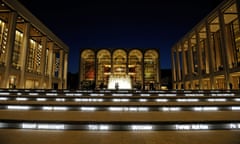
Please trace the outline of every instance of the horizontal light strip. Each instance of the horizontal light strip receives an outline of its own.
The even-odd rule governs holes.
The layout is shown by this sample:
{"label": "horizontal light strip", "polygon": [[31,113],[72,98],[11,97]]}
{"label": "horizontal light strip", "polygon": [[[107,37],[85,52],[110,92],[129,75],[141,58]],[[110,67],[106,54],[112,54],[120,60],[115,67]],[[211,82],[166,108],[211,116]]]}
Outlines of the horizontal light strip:
{"label": "horizontal light strip", "polygon": [[132,112],[136,112],[155,111],[165,112],[178,111],[196,111],[201,112],[201,111],[205,112],[212,111],[240,111],[240,106],[151,106],[153,107],[149,106],[41,106],[35,105],[37,106],[31,105],[33,106],[23,105],[2,105],[1,107],[0,105],[0,109],[19,110],[45,110],[50,111],[48,110],[55,111],[61,110],[68,111],[123,111],[128,112],[126,111]]}
{"label": "horizontal light strip", "polygon": [[36,96],[40,94],[38,93],[29,93],[29,95],[34,96]]}
{"label": "horizontal light strip", "polygon": [[47,96],[57,96],[59,94],[57,93],[46,93]]}
{"label": "horizontal light strip", "polygon": [[152,130],[153,128],[153,126],[151,125],[132,125],[131,128],[133,130]]}
{"label": "horizontal light strip", "polygon": [[[80,90],[72,91],[66,90],[62,91],[54,90],[50,91],[44,90],[11,90],[10,89],[6,90],[0,91],[0,95],[23,95],[27,94],[31,96],[43,95],[50,96],[55,96],[63,94],[63,95],[68,96],[105,96],[105,94],[112,94],[112,96],[157,96],[201,96],[234,96],[238,95],[238,91],[147,91],[147,94],[146,91],[117,91],[120,93],[116,93],[116,91],[106,91],[108,90],[102,91],[78,91]],[[23,94],[20,92],[24,92]]]}
{"label": "horizontal light strip", "polygon": [[226,100],[227,99],[221,98],[222,99],[218,98],[209,98],[211,99],[206,99],[210,102],[225,102]]}
{"label": "horizontal light strip", "polygon": [[129,99],[112,99],[113,102],[129,102]]}
{"label": "horizontal light strip", "polygon": [[185,94],[185,96],[204,96],[204,94]]}
{"label": "horizontal light strip", "polygon": [[0,95],[10,95],[10,93],[8,92],[1,92]]}
{"label": "horizontal light strip", "polygon": [[43,105],[42,110],[45,110],[50,111],[48,110],[55,111],[64,111],[68,110],[68,107],[60,106],[44,106]]}
{"label": "horizontal light strip", "polygon": [[132,96],[132,94],[119,94],[121,93],[117,94],[119,93],[115,93],[111,95],[114,96]]}
{"label": "horizontal light strip", "polygon": [[17,106],[13,105],[15,106],[11,105],[6,107],[8,108],[6,109],[13,110],[28,110],[32,107],[28,106],[21,106],[19,105],[20,106],[15,105]]}
{"label": "horizontal light strip", "polygon": [[64,95],[69,96],[82,96],[82,94],[80,93],[67,93]]}
{"label": "horizontal light strip", "polygon": [[0,101],[4,101],[8,100],[8,97],[0,97]]}
{"label": "horizontal light strip", "polygon": [[104,100],[103,99],[89,98],[75,98],[74,101],[77,102],[103,102]]}
{"label": "horizontal light strip", "polygon": [[167,102],[169,100],[167,99],[157,99],[154,101],[159,102]]}
{"label": "horizontal light strip", "polygon": [[179,98],[178,100],[177,98],[177,102],[198,102],[200,100],[198,99],[192,99],[188,98],[190,99]]}
{"label": "horizontal light strip", "polygon": [[178,96],[175,94],[158,94],[158,96]]}
{"label": "horizontal light strip", "polygon": [[234,106],[233,105],[232,110],[240,110],[240,106]]}
{"label": "horizontal light strip", "polygon": [[28,99],[29,98],[21,97],[17,97],[16,100],[19,101],[27,101]]}
{"label": "horizontal light strip", "polygon": [[217,107],[194,107],[194,111],[218,111],[219,108]]}
{"label": "horizontal light strip", "polygon": [[23,129],[39,129],[54,130],[64,130],[64,124],[43,124],[29,123],[23,123],[22,126]]}
{"label": "horizontal light strip", "polygon": [[92,93],[94,94],[90,94],[90,96],[104,96],[104,94],[98,93]]}
{"label": "horizontal light strip", "polygon": [[235,96],[235,94],[233,93],[213,93],[215,94],[211,94],[211,96]]}
{"label": "horizontal light strip", "polygon": [[48,99],[44,98],[37,98],[37,101],[46,101]]}
{"label": "horizontal light strip", "polygon": [[203,131],[218,130],[240,130],[240,122],[236,122],[232,123],[233,122],[217,123],[175,123],[169,124],[161,123],[141,124],[135,123],[137,124],[121,123],[123,124],[115,123],[111,123],[83,124],[79,123],[81,124],[76,123],[71,124],[67,123],[55,123],[27,122],[0,122],[0,129],[14,128],[19,129],[24,129],[45,130],[76,130],[97,131],[113,131],[117,130],[124,131],[156,131],[163,130],[184,131],[200,131],[205,130]]}
{"label": "horizontal light strip", "polygon": [[41,101],[50,101],[63,102],[67,101],[72,102],[70,101],[77,102],[117,102],[157,102],[190,102],[188,103],[197,102],[230,102],[234,101],[236,102],[240,102],[240,98],[232,98],[234,97],[228,98],[139,98],[101,98],[92,97],[82,98],[77,98],[69,97],[71,98],[65,97],[43,97],[11,97],[13,96],[8,97],[4,96],[6,97],[0,97],[0,100],[5,100],[5,98],[8,98],[8,100],[27,101],[35,101],[33,100],[39,101],[43,100]]}
{"label": "horizontal light strip", "polygon": [[151,94],[140,94],[140,96],[151,96]]}
{"label": "horizontal light strip", "polygon": [[96,107],[81,107],[80,110],[83,111],[95,111],[96,109]]}
{"label": "horizontal light strip", "polygon": [[56,98],[56,101],[60,102],[64,102],[65,100],[65,98]]}

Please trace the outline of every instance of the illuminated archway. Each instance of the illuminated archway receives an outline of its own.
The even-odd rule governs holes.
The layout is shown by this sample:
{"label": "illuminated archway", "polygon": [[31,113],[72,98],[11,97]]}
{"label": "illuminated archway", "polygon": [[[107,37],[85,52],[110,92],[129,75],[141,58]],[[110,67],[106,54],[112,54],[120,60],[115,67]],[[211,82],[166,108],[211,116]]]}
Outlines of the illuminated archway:
{"label": "illuminated archway", "polygon": [[130,76],[127,73],[127,54],[124,50],[120,49],[118,49],[114,51],[113,56],[113,69],[112,73],[109,78],[108,85],[108,89],[132,89],[132,85]]}

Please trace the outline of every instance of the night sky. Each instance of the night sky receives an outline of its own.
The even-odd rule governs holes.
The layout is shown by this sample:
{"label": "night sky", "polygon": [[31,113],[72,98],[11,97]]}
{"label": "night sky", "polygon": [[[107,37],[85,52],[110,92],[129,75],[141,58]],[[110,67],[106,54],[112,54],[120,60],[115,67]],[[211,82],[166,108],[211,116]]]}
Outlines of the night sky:
{"label": "night sky", "polygon": [[79,60],[79,52],[81,48],[160,48],[160,55],[161,69],[167,69],[171,68],[171,48],[176,42],[188,32],[219,4],[224,0],[150,0],[134,1],[114,0],[110,1],[98,0],[94,1],[90,0],[83,1],[73,0],[62,1],[58,0],[19,0],[23,5],[67,45],[70,47],[69,60],[69,72],[74,73],[78,72]]}

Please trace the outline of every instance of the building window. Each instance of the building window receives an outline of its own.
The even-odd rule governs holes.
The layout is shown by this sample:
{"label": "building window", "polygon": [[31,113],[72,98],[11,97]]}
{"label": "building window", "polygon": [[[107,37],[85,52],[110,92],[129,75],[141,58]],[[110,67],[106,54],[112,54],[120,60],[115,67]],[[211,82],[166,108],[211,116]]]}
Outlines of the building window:
{"label": "building window", "polygon": [[42,50],[42,45],[31,39],[30,41],[29,50],[28,48],[27,63],[27,71],[30,72],[35,72],[40,73],[41,56]]}
{"label": "building window", "polygon": [[14,45],[14,48],[12,56],[12,64],[15,68],[19,69],[20,67],[20,59],[21,49],[22,45],[23,33],[17,30],[16,33]]}
{"label": "building window", "polygon": [[4,65],[5,61],[6,46],[7,40],[8,28],[7,28],[5,23],[4,22],[0,20],[0,65]]}

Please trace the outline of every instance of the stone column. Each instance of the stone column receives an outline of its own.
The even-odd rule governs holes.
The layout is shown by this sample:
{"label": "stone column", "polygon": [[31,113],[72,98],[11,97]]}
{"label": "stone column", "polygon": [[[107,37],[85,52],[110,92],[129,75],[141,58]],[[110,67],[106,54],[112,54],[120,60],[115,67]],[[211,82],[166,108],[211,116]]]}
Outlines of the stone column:
{"label": "stone column", "polygon": [[64,75],[63,73],[64,87],[62,88],[67,89],[67,80],[68,66],[68,53],[65,53],[64,60]]}
{"label": "stone column", "polygon": [[190,80],[191,90],[193,87],[193,57],[192,53],[191,40],[192,39],[188,38],[188,58],[189,64],[188,62],[189,72]]}
{"label": "stone column", "polygon": [[156,82],[158,88],[159,86],[161,81],[160,72],[161,72],[160,69],[161,68],[160,63],[160,54],[158,50],[157,52],[159,55],[157,56],[156,65],[157,69],[156,67],[157,72],[157,76],[156,80],[158,80]]}
{"label": "stone column", "polygon": [[197,75],[199,82],[199,89],[202,89],[202,52],[200,48],[200,37],[198,31],[195,31],[196,37],[196,45],[198,60],[197,58],[198,64],[197,62],[198,66],[198,77]]}
{"label": "stone column", "polygon": [[[172,78],[173,88],[177,89],[176,84],[177,81],[176,76],[176,66],[174,54],[175,52],[175,47],[173,48],[172,49],[171,55],[172,59]],[[175,84],[175,88],[174,86]]]}
{"label": "stone column", "polygon": [[211,42],[210,38],[211,40],[211,35],[209,23],[207,21],[205,22],[207,35],[207,40],[206,42],[208,43],[206,43],[208,51],[207,54],[208,52],[209,66],[210,81],[210,85],[211,89],[215,89],[214,73],[214,69],[213,64],[214,66],[213,52],[211,46]]}
{"label": "stone column", "polygon": [[59,51],[60,55],[59,58],[59,62],[58,77],[59,80],[58,85],[58,89],[62,89],[63,85],[63,65],[64,67],[63,62],[64,56],[63,58],[64,53],[63,50],[61,50]]}
{"label": "stone column", "polygon": [[181,85],[179,85],[181,82],[181,74],[180,61],[179,52],[179,48],[177,44],[176,49],[176,72],[177,76],[176,74],[177,78],[176,76],[177,80],[177,89],[181,89]]}
{"label": "stone column", "polygon": [[52,89],[52,84],[53,70],[53,52],[54,44],[52,41],[49,45],[49,50],[48,54],[49,52],[48,57],[48,70],[47,71],[49,79],[48,84],[48,89]]}
{"label": "stone column", "polygon": [[142,89],[145,90],[145,79],[144,66],[145,62],[144,64],[145,55],[143,51],[140,52],[142,52],[142,56],[143,56],[141,60],[141,64],[142,78]]}
{"label": "stone column", "polygon": [[184,44],[185,43],[181,42],[181,46],[182,56],[182,64],[183,62],[182,67],[182,81],[185,89],[186,80],[187,70],[188,67],[187,66],[186,54],[184,46]]}
{"label": "stone column", "polygon": [[12,12],[9,14],[8,25],[8,33],[7,37],[6,52],[6,60],[5,60],[6,62],[5,67],[6,65],[5,70],[3,76],[3,80],[0,84],[2,88],[9,88],[9,85],[8,85],[10,69],[12,66],[12,56],[14,45],[15,36],[16,30],[16,22],[17,14],[16,12]]}
{"label": "stone column", "polygon": [[228,46],[227,45],[227,35],[225,27],[224,17],[222,12],[220,11],[222,10],[218,10],[219,19],[220,23],[220,30],[221,38],[220,36],[221,40],[220,39],[221,43],[221,48],[220,46],[223,56],[222,58],[223,62],[224,73],[225,83],[225,88],[230,89],[230,80],[229,69],[228,58],[229,60],[228,55],[229,55],[227,50]]}
{"label": "stone column", "polygon": [[41,79],[40,84],[40,88],[42,88],[42,89],[46,87],[44,87],[45,79],[45,72],[46,62],[46,58],[45,54],[46,55],[47,42],[47,38],[48,37],[44,36],[41,38],[42,50],[40,64]]}
{"label": "stone column", "polygon": [[31,27],[30,23],[25,23],[25,26],[23,34],[23,39],[22,48],[20,61],[21,63],[21,68],[20,79],[19,88],[23,88],[24,90],[25,86],[25,72],[26,70],[27,56],[29,44],[29,40],[30,28]]}

